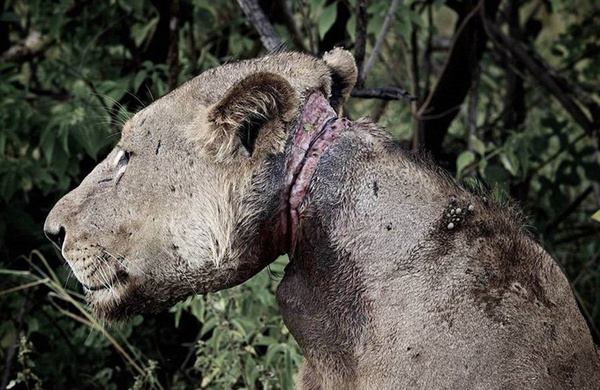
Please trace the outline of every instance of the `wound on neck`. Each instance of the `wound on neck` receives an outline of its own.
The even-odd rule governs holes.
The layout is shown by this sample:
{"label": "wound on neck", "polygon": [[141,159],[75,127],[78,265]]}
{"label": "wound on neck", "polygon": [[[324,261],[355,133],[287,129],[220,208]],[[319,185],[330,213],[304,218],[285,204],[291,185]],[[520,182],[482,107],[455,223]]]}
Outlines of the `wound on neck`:
{"label": "wound on neck", "polygon": [[294,130],[291,151],[286,167],[285,188],[282,198],[281,217],[281,224],[282,234],[287,237],[287,246],[285,250],[289,253],[293,253],[296,243],[301,213],[307,209],[310,203],[309,185],[314,175],[319,161],[331,144],[335,142],[344,130],[351,126],[351,121],[345,118],[338,118],[330,103],[320,91],[316,91],[309,96],[304,106],[297,126]]}

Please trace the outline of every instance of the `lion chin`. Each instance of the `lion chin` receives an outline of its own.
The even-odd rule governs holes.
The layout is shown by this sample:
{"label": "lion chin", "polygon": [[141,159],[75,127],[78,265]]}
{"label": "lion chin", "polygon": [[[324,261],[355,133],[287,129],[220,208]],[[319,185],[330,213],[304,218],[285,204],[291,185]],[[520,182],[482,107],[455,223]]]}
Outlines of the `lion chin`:
{"label": "lion chin", "polygon": [[101,320],[110,323],[122,323],[139,314],[154,313],[163,311],[171,307],[176,303],[182,300],[187,296],[170,296],[164,299],[145,290],[143,286],[131,281],[130,282],[117,284],[109,288],[92,291],[88,290],[85,291],[86,300],[89,307],[94,315]]}

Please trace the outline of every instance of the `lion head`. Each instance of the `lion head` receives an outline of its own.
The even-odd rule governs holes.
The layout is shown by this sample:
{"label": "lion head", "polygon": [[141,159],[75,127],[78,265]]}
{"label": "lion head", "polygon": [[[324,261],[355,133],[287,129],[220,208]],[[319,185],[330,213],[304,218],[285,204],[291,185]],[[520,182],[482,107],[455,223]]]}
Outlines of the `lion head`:
{"label": "lion head", "polygon": [[83,287],[92,310],[101,318],[118,319],[130,314],[162,310],[193,294],[210,292],[234,286],[250,278],[286,250],[286,230],[282,222],[282,195],[285,191],[291,140],[307,97],[316,90],[327,98],[332,108],[339,113],[357,78],[353,57],[344,50],[336,49],[320,59],[299,53],[270,54],[262,58],[224,65],[204,72],[134,115],[123,127],[120,141],[107,157],[77,187],[58,202],[47,217],[43,231],[59,249]]}

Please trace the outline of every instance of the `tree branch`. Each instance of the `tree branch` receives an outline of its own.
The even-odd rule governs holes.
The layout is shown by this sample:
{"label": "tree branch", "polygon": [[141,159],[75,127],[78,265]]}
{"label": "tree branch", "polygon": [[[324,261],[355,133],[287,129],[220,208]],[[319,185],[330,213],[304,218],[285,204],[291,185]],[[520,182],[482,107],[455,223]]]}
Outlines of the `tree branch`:
{"label": "tree branch", "polygon": [[283,0],[279,0],[280,7],[283,11],[283,17],[285,24],[287,28],[290,33],[292,41],[297,47],[299,49],[306,52],[309,51],[304,42],[302,38],[302,34],[300,30],[293,17],[292,11],[290,7],[290,2]]}
{"label": "tree branch", "polygon": [[367,16],[367,9],[366,0],[358,0],[356,7],[356,22],[355,45],[355,59],[358,72],[357,83],[357,89],[363,86],[363,68],[365,55],[366,41],[366,31],[368,19]]}
{"label": "tree branch", "polygon": [[592,134],[598,127],[598,123],[594,123],[581,109],[569,94],[561,88],[560,82],[552,75],[557,73],[539,58],[534,57],[521,42],[516,41],[502,33],[494,23],[484,18],[484,26],[489,37],[496,45],[520,61],[530,72],[537,81],[548,89],[571,116],[588,134]]}
{"label": "tree branch", "polygon": [[395,87],[380,87],[376,88],[370,88],[356,89],[352,91],[351,96],[357,98],[373,99],[390,100],[399,100],[404,99],[408,101],[415,101],[416,97],[410,94],[405,90]]}
{"label": "tree branch", "polygon": [[399,1],[400,0],[393,0],[389,8],[378,36],[372,53],[371,54],[362,74],[361,85],[365,81],[368,74],[379,56],[382,46],[395,14]]}
{"label": "tree branch", "polygon": [[593,191],[591,184],[580,194],[576,197],[574,201],[570,204],[556,217],[550,222],[549,222],[544,231],[543,235],[548,235],[552,231],[572,213],[576,210],[579,206]]}
{"label": "tree branch", "polygon": [[270,22],[267,18],[256,0],[237,0],[240,7],[258,33],[263,45],[267,50],[272,51],[282,46],[281,41]]}

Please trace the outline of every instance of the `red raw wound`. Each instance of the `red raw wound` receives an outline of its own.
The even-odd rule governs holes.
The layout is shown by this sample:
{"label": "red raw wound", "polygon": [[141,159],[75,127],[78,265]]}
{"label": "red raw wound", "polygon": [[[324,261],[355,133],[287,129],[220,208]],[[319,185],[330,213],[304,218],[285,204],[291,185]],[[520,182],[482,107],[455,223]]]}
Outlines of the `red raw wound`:
{"label": "red raw wound", "polygon": [[330,146],[351,123],[348,119],[338,117],[328,101],[322,93],[317,91],[312,93],[308,98],[304,107],[297,127],[294,132],[291,155],[287,165],[285,182],[286,188],[282,198],[281,217],[281,224],[282,234],[288,237],[287,253],[292,253],[295,247],[298,228],[300,220],[300,215],[307,207],[309,202],[308,191],[309,185],[313,177],[320,158]]}

